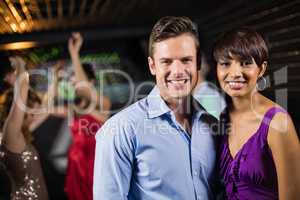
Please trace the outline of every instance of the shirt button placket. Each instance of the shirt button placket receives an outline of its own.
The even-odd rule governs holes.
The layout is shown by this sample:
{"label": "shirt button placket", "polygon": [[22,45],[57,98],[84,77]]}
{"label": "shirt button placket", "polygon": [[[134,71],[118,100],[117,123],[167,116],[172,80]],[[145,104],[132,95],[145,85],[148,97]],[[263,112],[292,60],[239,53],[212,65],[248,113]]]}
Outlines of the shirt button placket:
{"label": "shirt button placket", "polygon": [[202,200],[202,196],[199,194],[197,194],[197,200]]}
{"label": "shirt button placket", "polygon": [[196,178],[198,174],[196,170],[194,170],[193,174]]}

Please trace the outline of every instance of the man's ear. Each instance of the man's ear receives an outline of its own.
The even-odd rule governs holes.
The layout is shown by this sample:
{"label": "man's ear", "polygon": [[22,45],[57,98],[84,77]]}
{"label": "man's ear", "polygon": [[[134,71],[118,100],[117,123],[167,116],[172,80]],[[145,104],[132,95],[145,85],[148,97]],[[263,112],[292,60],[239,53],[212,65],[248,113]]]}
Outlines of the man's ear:
{"label": "man's ear", "polygon": [[148,59],[148,63],[150,71],[152,75],[156,75],[156,69],[155,64],[153,58],[149,56]]}
{"label": "man's ear", "polygon": [[267,62],[265,61],[264,61],[261,66],[261,70],[259,76],[260,77],[262,77],[264,74],[266,70],[267,66]]}

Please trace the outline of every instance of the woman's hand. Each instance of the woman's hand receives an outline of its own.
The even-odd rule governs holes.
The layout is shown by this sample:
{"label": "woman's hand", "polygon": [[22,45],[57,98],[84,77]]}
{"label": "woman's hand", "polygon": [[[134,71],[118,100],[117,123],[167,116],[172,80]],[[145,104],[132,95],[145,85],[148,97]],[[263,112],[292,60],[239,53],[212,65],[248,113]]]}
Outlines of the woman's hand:
{"label": "woman's hand", "polygon": [[11,63],[11,66],[16,70],[17,74],[18,75],[26,71],[25,66],[26,66],[26,62],[19,56],[12,56],[14,57],[10,57],[9,59]]}
{"label": "woman's hand", "polygon": [[73,32],[71,37],[69,39],[68,44],[68,48],[71,55],[72,56],[74,55],[78,55],[83,42],[83,39],[80,33],[78,32]]}

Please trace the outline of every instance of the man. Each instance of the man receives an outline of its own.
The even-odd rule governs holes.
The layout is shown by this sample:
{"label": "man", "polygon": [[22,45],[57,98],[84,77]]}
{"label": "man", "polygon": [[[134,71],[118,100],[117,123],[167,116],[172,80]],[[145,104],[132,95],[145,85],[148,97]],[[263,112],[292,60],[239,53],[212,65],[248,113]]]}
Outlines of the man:
{"label": "man", "polygon": [[185,17],[164,17],[156,23],[150,36],[148,61],[151,74],[156,77],[156,86],[147,97],[137,102],[114,116],[106,122],[96,135],[96,152],[94,172],[94,200],[185,200],[208,199],[213,198],[212,190],[213,172],[215,161],[215,150],[213,136],[210,126],[214,125],[215,119],[205,112],[200,105],[191,103],[191,92],[197,82],[197,57],[199,49],[198,32],[195,24],[189,19]]}

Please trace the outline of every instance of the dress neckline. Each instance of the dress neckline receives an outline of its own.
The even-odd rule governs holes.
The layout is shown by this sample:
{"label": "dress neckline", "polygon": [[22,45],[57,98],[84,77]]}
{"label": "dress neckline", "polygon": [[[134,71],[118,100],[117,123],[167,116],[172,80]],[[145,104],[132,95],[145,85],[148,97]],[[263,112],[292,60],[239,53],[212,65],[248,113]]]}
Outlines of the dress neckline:
{"label": "dress neckline", "polygon": [[226,145],[228,152],[229,155],[232,161],[236,160],[241,152],[245,149],[245,146],[249,143],[250,143],[251,139],[252,141],[254,137],[257,136],[260,130],[264,123],[265,119],[267,115],[272,109],[276,108],[277,107],[272,107],[268,109],[265,113],[262,120],[261,121],[259,127],[257,129],[246,141],[236,153],[234,156],[232,154],[229,146],[228,135],[227,133],[226,136]]}

